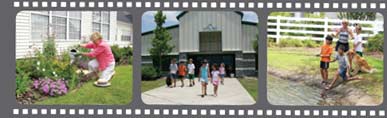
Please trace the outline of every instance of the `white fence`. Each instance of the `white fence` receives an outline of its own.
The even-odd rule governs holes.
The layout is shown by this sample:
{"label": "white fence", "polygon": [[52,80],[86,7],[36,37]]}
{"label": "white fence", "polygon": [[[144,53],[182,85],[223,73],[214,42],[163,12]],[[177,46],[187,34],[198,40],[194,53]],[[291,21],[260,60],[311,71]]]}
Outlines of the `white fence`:
{"label": "white fence", "polygon": [[[302,18],[290,17],[272,16],[268,16],[268,38],[275,39],[277,43],[282,39],[290,39],[309,40],[313,40],[320,41],[324,40],[324,37],[330,34],[333,34],[335,30],[341,27],[342,20],[340,19],[318,18]],[[349,27],[354,30],[354,24],[356,23],[362,25],[362,37],[368,37],[376,35],[378,32],[383,31],[383,21],[367,21],[353,20],[349,20]],[[307,36],[301,36],[291,35],[288,33],[297,34],[307,34]]]}

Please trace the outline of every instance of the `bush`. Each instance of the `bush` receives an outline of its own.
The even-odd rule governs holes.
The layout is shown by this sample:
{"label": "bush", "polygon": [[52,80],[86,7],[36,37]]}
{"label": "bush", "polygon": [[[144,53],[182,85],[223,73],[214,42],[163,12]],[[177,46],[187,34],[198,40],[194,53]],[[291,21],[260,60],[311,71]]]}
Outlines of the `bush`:
{"label": "bush", "polygon": [[382,33],[380,33],[372,37],[369,37],[367,45],[368,49],[367,51],[374,52],[383,52],[384,38],[384,34]]}
{"label": "bush", "polygon": [[132,55],[132,48],[128,47],[125,47],[121,48],[117,45],[113,45],[112,47],[111,45],[111,49],[114,56],[115,60],[117,64],[131,64],[131,60],[130,59]]}
{"label": "bush", "polygon": [[66,83],[63,79],[53,80],[49,78],[42,78],[40,79],[34,80],[33,85],[33,89],[34,89],[40,92],[41,94],[51,96],[58,96],[65,95],[68,91],[68,87],[67,89]]}
{"label": "bush", "polygon": [[281,39],[279,43],[279,46],[282,47],[303,47],[304,45],[301,40],[293,39]]}
{"label": "bush", "polygon": [[305,47],[311,48],[315,48],[320,46],[321,45],[317,42],[313,40],[309,39],[307,40],[303,40],[302,43],[303,43]]}
{"label": "bush", "polygon": [[49,37],[46,41],[43,42],[43,55],[47,58],[54,58],[56,55],[56,48],[55,39],[53,37]]}
{"label": "bush", "polygon": [[20,73],[16,75],[16,96],[19,97],[26,93],[26,92],[30,90],[30,86],[32,82],[29,77],[29,74],[27,73]]}
{"label": "bush", "polygon": [[157,79],[158,76],[157,71],[153,66],[143,66],[141,70],[142,76],[142,80],[153,80]]}

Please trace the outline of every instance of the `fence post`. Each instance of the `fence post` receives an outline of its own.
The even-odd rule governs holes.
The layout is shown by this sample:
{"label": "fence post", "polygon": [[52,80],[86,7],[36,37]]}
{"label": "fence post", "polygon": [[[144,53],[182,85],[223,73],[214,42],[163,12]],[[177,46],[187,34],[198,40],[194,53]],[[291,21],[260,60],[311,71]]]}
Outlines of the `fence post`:
{"label": "fence post", "polygon": [[378,22],[374,22],[372,23],[373,31],[373,35],[379,34],[378,33]]}
{"label": "fence post", "polygon": [[329,26],[328,17],[323,18],[325,19],[324,22],[324,37],[321,39],[325,40],[324,39],[328,34],[329,32],[328,31],[329,27],[328,29]]}
{"label": "fence post", "polygon": [[276,16],[276,43],[279,44],[280,40],[280,36],[281,38],[280,33],[280,28],[281,30],[280,25],[280,21],[281,23],[279,16]]}

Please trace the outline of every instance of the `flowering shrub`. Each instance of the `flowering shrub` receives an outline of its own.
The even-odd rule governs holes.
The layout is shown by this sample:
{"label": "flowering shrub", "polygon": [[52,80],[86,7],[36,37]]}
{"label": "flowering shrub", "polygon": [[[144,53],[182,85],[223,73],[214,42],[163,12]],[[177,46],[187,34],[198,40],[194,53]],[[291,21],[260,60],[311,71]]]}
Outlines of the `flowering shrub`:
{"label": "flowering shrub", "polygon": [[58,96],[65,95],[68,91],[68,87],[67,89],[66,83],[64,79],[53,80],[49,78],[41,78],[43,79],[38,79],[33,81],[33,89],[38,90],[41,94],[45,95],[54,96]]}

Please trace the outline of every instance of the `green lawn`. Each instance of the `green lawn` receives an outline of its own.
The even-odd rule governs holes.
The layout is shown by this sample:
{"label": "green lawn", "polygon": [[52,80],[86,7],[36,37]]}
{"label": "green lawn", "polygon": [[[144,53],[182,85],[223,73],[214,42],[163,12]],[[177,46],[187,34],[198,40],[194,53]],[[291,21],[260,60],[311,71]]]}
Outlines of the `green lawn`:
{"label": "green lawn", "polygon": [[141,92],[145,92],[151,90],[162,86],[166,86],[165,79],[157,79],[157,80],[141,81]]}
{"label": "green lawn", "polygon": [[[313,55],[320,54],[318,49],[294,48],[268,48],[268,66],[271,68],[275,68],[281,70],[286,70],[292,72],[300,72],[310,74],[316,74],[320,75],[320,68],[319,66],[320,62],[320,58]],[[366,73],[362,73],[358,75],[366,80],[359,81],[352,81],[347,84],[358,87],[363,90],[369,94],[374,95],[378,97],[383,97],[383,60],[381,59],[365,55],[365,58],[370,65],[378,71],[371,74]],[[329,73],[329,80],[333,79],[333,75],[334,75],[338,67],[337,62],[330,64]]]}
{"label": "green lawn", "polygon": [[116,73],[111,83],[112,84],[110,87],[102,88],[96,87],[93,85],[94,81],[90,81],[84,84],[80,89],[74,90],[63,96],[57,97],[51,97],[45,100],[36,103],[36,104],[49,105],[55,105],[59,104],[68,105],[122,105],[129,104],[132,99],[132,66],[124,65],[122,66],[117,66],[115,69]]}
{"label": "green lawn", "polygon": [[239,81],[242,85],[254,99],[255,100],[257,100],[258,94],[258,86],[257,79],[238,79]]}

